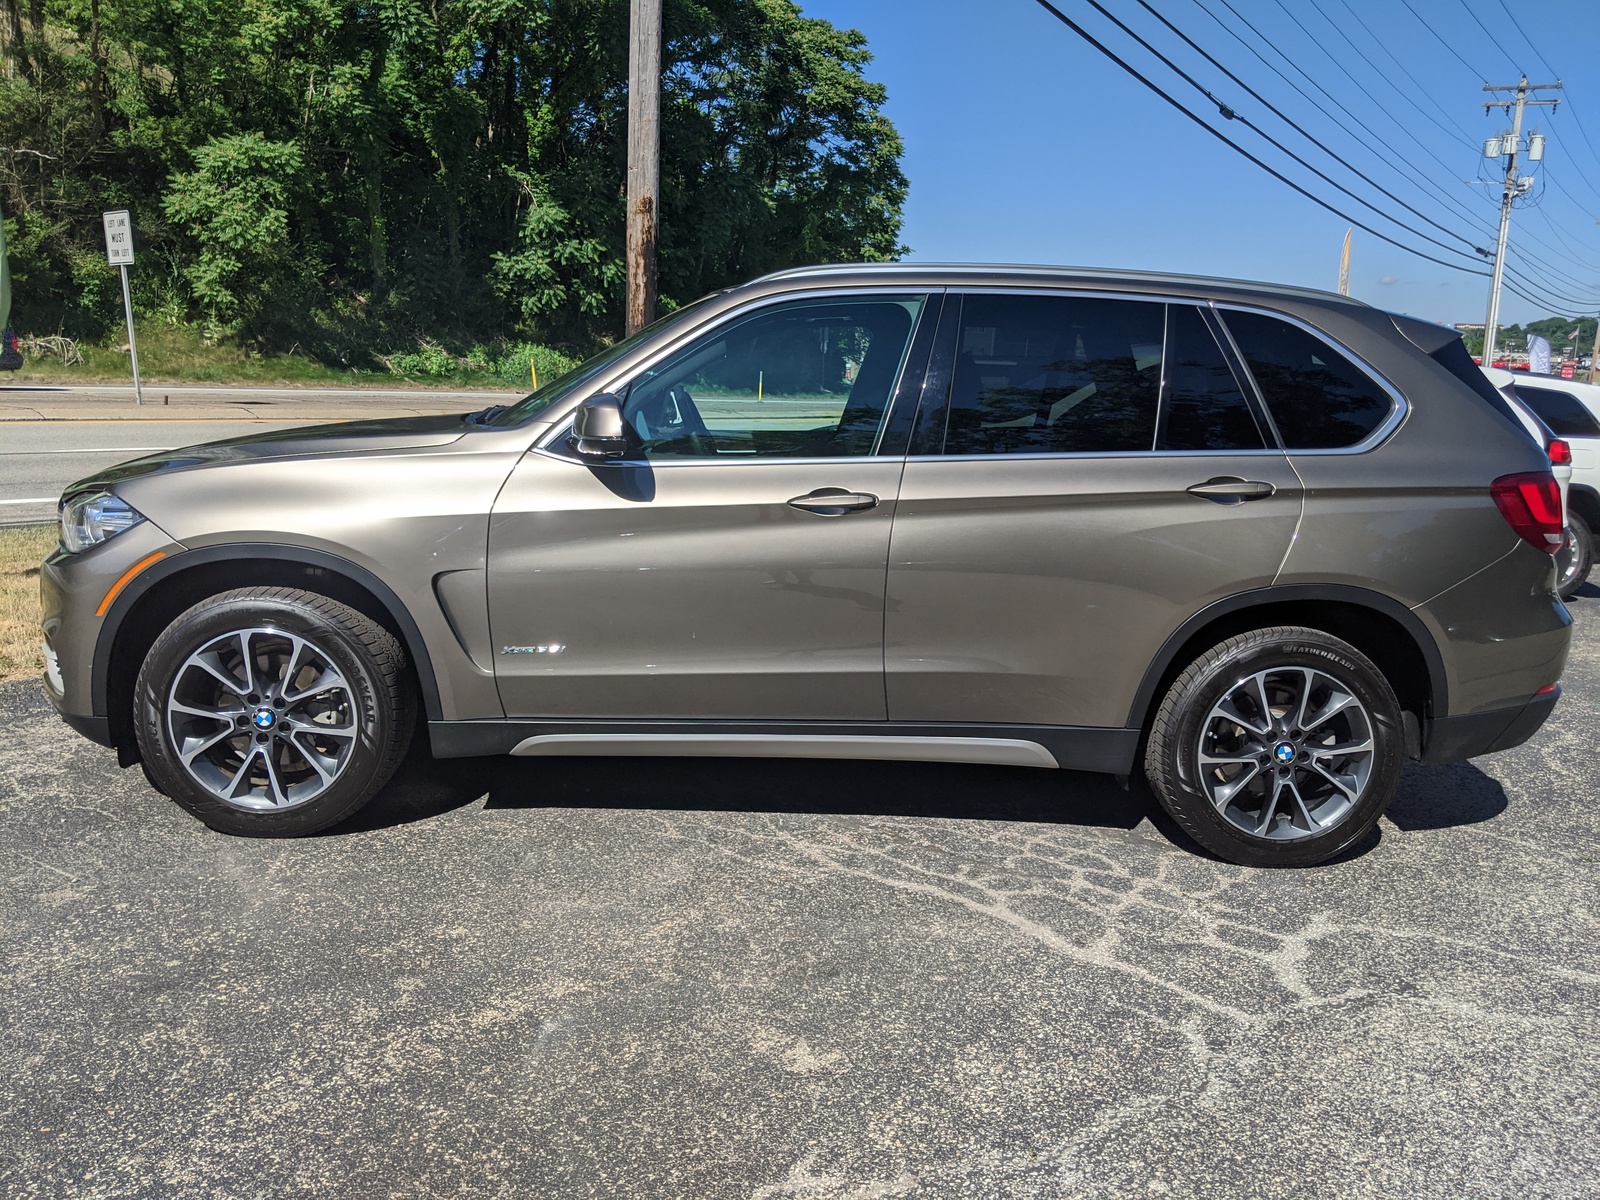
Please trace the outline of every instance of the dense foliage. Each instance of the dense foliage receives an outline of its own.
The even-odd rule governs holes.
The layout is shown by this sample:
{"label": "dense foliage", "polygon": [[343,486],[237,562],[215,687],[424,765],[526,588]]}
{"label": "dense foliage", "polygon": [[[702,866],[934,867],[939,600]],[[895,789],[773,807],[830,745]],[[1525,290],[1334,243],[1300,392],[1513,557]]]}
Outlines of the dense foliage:
{"label": "dense foliage", "polygon": [[[133,211],[140,257],[135,272],[138,308],[270,348],[299,347],[333,362],[429,337],[457,343],[521,336],[582,350],[621,331],[628,0],[4,0],[5,78],[0,79],[0,197],[7,219],[19,328],[93,335],[119,320],[118,282],[104,259],[99,213],[120,206]],[[860,35],[802,15],[796,0],[667,0],[665,14],[660,286],[665,307],[768,270],[808,262],[888,259],[900,254],[901,142],[881,108],[885,91],[862,74],[871,58]]]}
{"label": "dense foliage", "polygon": [[[1526,353],[1529,335],[1542,336],[1550,343],[1553,358],[1559,359],[1565,349],[1580,357],[1589,355],[1595,338],[1596,318],[1549,317],[1522,325],[1502,326],[1497,333],[1497,358],[1508,353],[1522,355]],[[1481,355],[1483,345],[1483,330],[1479,328],[1465,330],[1463,337],[1470,354]]]}

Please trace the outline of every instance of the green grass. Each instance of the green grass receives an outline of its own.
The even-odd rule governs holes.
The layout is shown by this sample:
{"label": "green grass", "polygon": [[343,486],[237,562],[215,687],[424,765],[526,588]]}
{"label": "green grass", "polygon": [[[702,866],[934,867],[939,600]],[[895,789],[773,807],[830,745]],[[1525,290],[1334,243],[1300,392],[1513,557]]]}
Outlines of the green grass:
{"label": "green grass", "polygon": [[0,527],[0,682],[37,677],[43,668],[38,576],[40,565],[57,542],[58,526],[50,525]]}
{"label": "green grass", "polygon": [[[136,325],[142,381],[147,384],[249,384],[267,386],[332,386],[390,388],[401,386],[514,390],[529,385],[504,362],[505,375],[487,365],[469,366],[446,355],[408,352],[390,356],[427,370],[338,369],[297,353],[264,355],[231,343],[209,344],[196,328],[143,320]],[[23,347],[24,368],[0,378],[0,383],[131,383],[132,376],[125,331],[98,344],[78,343],[83,362],[70,365]],[[551,353],[540,348],[541,359]]]}

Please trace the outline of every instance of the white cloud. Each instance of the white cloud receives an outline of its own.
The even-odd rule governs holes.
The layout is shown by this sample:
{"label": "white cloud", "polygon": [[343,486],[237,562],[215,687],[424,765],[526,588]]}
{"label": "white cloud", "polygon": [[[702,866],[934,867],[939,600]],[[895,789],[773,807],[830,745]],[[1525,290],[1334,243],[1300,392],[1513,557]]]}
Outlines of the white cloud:
{"label": "white cloud", "polygon": [[1380,278],[1377,282],[1381,285],[1387,286],[1397,284],[1399,281],[1397,277],[1391,275],[1387,275]]}

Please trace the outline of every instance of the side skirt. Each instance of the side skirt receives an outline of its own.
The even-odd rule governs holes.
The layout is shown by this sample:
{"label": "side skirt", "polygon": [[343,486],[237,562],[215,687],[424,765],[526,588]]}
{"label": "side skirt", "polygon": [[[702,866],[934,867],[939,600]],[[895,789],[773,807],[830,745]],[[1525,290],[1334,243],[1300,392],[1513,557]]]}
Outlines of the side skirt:
{"label": "side skirt", "polygon": [[1019,725],[961,725],[934,723],[865,723],[686,721],[611,722],[576,720],[430,721],[429,732],[436,759],[509,754],[519,756],[725,756],[956,762],[1055,768],[1125,775],[1132,773],[1140,734],[1136,729]]}

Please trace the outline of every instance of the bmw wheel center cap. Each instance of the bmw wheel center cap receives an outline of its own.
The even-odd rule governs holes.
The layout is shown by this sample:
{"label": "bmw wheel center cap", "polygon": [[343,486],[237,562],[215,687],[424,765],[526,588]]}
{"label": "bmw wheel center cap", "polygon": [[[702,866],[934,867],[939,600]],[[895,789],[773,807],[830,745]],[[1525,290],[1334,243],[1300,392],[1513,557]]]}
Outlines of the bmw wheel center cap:
{"label": "bmw wheel center cap", "polygon": [[277,722],[277,716],[271,709],[261,708],[255,711],[251,719],[256,730],[265,731],[271,730]]}
{"label": "bmw wheel center cap", "polygon": [[1274,756],[1280,765],[1288,765],[1295,761],[1297,755],[1295,747],[1290,742],[1281,742],[1273,749]]}

